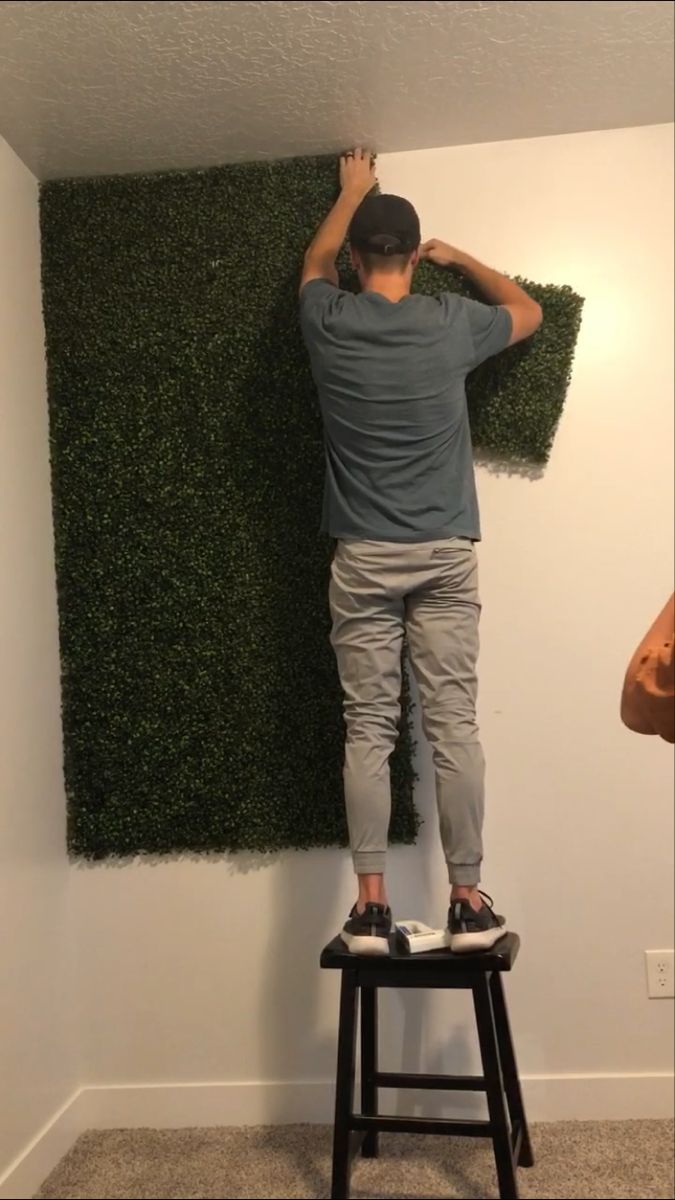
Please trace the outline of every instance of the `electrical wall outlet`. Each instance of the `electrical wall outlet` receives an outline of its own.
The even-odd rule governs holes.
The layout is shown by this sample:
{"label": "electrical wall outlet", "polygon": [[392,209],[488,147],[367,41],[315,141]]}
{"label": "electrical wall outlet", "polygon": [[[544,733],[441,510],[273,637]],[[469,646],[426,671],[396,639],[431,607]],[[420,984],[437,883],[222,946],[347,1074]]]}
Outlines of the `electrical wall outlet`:
{"label": "electrical wall outlet", "polygon": [[645,952],[647,972],[647,989],[649,998],[673,998],[675,994],[675,963],[673,950],[649,950]]}

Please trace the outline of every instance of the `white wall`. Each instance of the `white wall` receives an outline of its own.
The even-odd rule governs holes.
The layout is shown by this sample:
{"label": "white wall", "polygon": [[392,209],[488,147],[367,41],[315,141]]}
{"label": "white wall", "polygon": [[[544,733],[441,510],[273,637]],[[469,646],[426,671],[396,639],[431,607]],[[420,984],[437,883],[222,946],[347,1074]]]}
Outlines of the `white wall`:
{"label": "white wall", "polygon": [[48,435],[41,301],[37,182],[0,138],[0,590],[0,659],[2,666],[0,705],[0,1182],[4,1170],[73,1091],[76,1074],[70,995],[72,976],[68,937],[68,870],[65,847],[65,804],[62,780],[58,645],[49,470]]}
{"label": "white wall", "polygon": [[[509,987],[522,1072],[544,1078],[529,1088],[539,1115],[625,1115],[659,1111],[667,1094],[656,1076],[672,1067],[672,1004],[645,999],[643,948],[672,946],[672,759],[665,745],[631,735],[618,723],[618,697],[624,668],[632,649],[672,586],[672,128],[655,127],[382,156],[379,167],[383,187],[408,194],[421,210],[425,236],[444,236],[497,266],[541,281],[568,282],[588,298],[573,383],[551,462],[540,481],[479,473],[485,540],[481,556],[485,607],[481,719],[489,764],[490,799],[486,883],[524,938],[523,954]],[[335,932],[352,897],[351,874],[344,854],[327,851],[283,855],[269,863],[200,861],[73,868],[75,915],[80,954],[86,1076],[94,1084],[248,1083],[262,1087],[142,1093],[118,1092],[117,1120],[270,1119],[327,1115],[326,1087],[296,1088],[296,1082],[329,1080],[333,1073],[337,980],[320,976],[316,960],[321,944]],[[469,1013],[461,997],[388,997],[384,1037],[389,1065],[460,1067],[472,1057]],[[390,889],[397,913],[442,921],[446,900],[444,872],[433,829],[431,777],[425,752],[418,801],[429,818],[419,847],[392,851]]]}

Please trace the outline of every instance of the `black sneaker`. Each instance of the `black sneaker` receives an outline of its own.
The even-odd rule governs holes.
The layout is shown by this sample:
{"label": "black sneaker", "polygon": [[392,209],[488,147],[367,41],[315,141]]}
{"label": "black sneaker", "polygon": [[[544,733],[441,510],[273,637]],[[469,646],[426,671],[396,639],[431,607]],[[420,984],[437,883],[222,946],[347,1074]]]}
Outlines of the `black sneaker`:
{"label": "black sneaker", "polygon": [[392,927],[392,916],[390,908],[382,904],[369,902],[361,914],[354,906],[339,936],[351,952],[356,954],[387,955],[389,951],[389,937]]}
{"label": "black sneaker", "polygon": [[448,912],[448,929],[450,949],[456,953],[490,950],[507,932],[505,918],[494,913],[493,902],[490,897],[481,892],[480,894],[484,901],[480,910],[475,911],[469,902],[465,900],[452,902]]}

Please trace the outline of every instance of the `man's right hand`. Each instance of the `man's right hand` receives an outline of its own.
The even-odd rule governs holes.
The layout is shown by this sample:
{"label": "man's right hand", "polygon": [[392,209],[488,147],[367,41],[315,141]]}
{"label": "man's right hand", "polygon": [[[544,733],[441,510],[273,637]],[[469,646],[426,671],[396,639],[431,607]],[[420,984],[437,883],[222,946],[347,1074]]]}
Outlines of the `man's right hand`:
{"label": "man's right hand", "polygon": [[458,263],[460,257],[460,253],[457,249],[446,243],[437,239],[432,239],[422,244],[420,251],[421,258],[425,259],[441,267],[448,267]]}

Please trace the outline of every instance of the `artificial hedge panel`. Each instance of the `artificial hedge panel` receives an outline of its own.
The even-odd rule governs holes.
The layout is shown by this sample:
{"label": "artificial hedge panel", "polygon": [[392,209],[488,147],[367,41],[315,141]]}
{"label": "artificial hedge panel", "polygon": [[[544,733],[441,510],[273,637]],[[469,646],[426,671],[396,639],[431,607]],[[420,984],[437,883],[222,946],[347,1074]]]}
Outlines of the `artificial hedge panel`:
{"label": "artificial hedge panel", "polygon": [[[543,308],[544,322],[535,336],[488,360],[469,376],[466,386],[473,442],[485,455],[516,464],[545,464],[548,460],[571,377],[573,358],[581,322],[583,300],[567,285],[543,285],[521,278],[516,279]],[[463,277],[442,272],[427,263],[422,263],[416,273],[414,290],[433,294],[441,290],[452,290],[475,299],[484,299]]]}
{"label": "artificial hedge panel", "polygon": [[[297,277],[303,249],[335,194],[335,161],[317,158],[143,177],[115,177],[47,183],[41,193],[44,307],[47,336],[52,472],[62,668],[62,695],[69,848],[74,855],[93,858],[142,852],[267,850],[346,843],[341,781],[343,738],[340,691],[328,638],[327,581],[332,545],[318,534],[323,476],[321,423],[297,319]],[[471,381],[475,426],[484,447],[524,459],[545,460],[562,406],[581,303],[568,289],[538,288],[548,321],[529,350],[506,354]],[[408,697],[393,766],[392,842],[413,842],[419,823],[415,809]],[[427,291],[461,284],[424,266],[416,284]]]}

